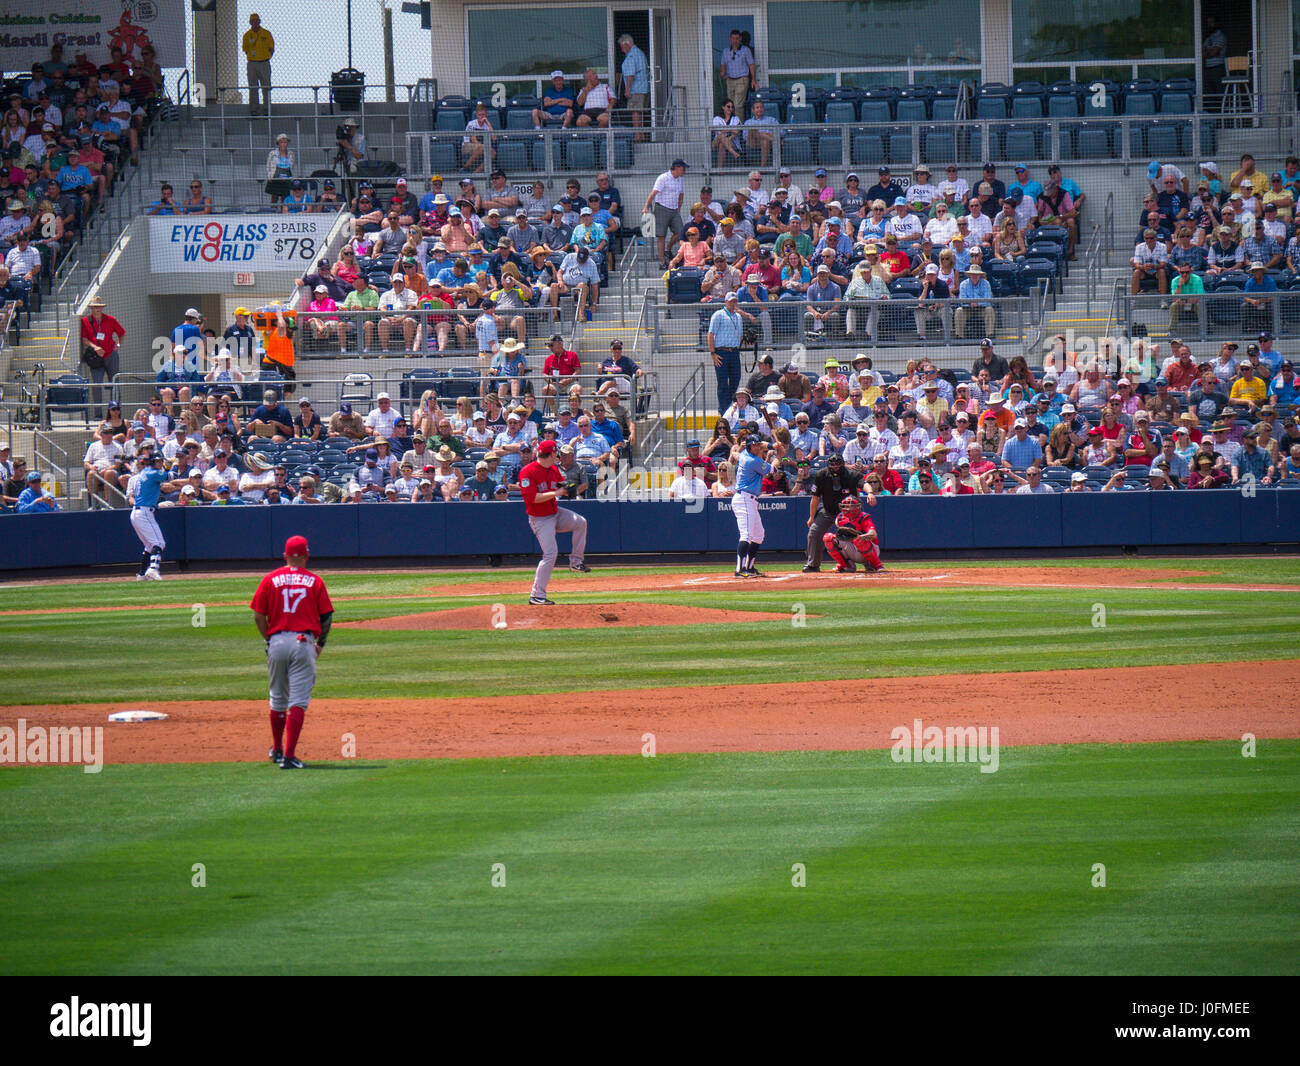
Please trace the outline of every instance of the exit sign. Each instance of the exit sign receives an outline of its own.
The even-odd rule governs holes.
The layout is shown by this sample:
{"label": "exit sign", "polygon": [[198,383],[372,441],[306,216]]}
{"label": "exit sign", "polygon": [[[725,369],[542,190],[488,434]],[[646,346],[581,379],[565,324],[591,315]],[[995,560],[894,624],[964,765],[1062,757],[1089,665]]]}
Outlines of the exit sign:
{"label": "exit sign", "polygon": [[253,272],[238,272],[234,274],[234,286],[253,286],[255,283],[255,276]]}

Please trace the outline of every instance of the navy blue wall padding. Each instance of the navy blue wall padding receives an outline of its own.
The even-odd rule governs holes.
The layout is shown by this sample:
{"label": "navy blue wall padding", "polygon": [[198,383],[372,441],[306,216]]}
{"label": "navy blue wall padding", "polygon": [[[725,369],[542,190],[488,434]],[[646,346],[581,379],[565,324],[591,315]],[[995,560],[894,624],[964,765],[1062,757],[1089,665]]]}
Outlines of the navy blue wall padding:
{"label": "navy blue wall padding", "polygon": [[[1260,504],[1259,498],[1245,502],[1239,492],[1226,490],[1160,492],[1151,499],[1152,517],[1152,543],[1160,544],[1235,543],[1241,539],[1241,503]],[[1297,535],[1293,528],[1288,535],[1293,538]]]}
{"label": "navy blue wall padding", "polygon": [[1240,528],[1239,540],[1246,542],[1254,542],[1270,539],[1273,530],[1281,528],[1299,529],[1293,522],[1288,527],[1279,521],[1279,506],[1283,498],[1289,499],[1294,490],[1282,491],[1264,491],[1257,488],[1254,497],[1241,496],[1239,506]]}
{"label": "navy blue wall padding", "polygon": [[[275,552],[271,548],[271,506],[236,505],[185,509],[186,527],[186,558],[196,560],[221,559],[273,559],[282,554],[283,541]],[[170,550],[165,553],[167,559],[177,558]]]}
{"label": "navy blue wall padding", "polygon": [[998,498],[978,495],[970,496],[973,505],[972,526],[972,542],[975,547],[1058,547],[1062,545],[1060,494],[1044,495],[1009,495]]}
{"label": "navy blue wall padding", "polygon": [[274,559],[282,555],[284,543],[290,536],[302,535],[308,538],[311,553],[314,558],[347,558],[370,553],[370,548],[358,535],[360,517],[367,512],[369,508],[326,505],[301,506],[295,505],[283,505],[269,508],[272,514],[267,558]]}
{"label": "navy blue wall padding", "polygon": [[[1259,488],[1253,498],[1229,490],[1068,494],[1030,496],[934,498],[882,497],[872,511],[884,551],[1099,547],[1133,545],[1297,543],[1300,539],[1300,492]],[[230,559],[274,563],[289,535],[305,534],[315,557],[323,559],[410,556],[538,555],[522,502],[469,504],[165,508],[156,513],[167,542],[165,561]],[[734,552],[738,538],[730,501],[709,498],[694,515],[682,503],[574,501],[566,505],[589,518],[588,553]],[[5,570],[137,563],[141,548],[124,510],[0,516]],[[766,551],[802,551],[807,541],[808,497],[761,499]],[[569,552],[570,535],[560,534],[560,551]]]}
{"label": "navy blue wall padding", "polygon": [[[693,513],[688,512],[685,504],[680,505],[681,517],[675,521],[666,521],[664,517],[664,504],[659,502],[631,502],[618,504],[621,550],[625,552],[697,552],[707,543],[709,522],[706,512],[716,506],[712,499],[699,500],[699,509]],[[734,534],[734,519],[731,526]]]}
{"label": "navy blue wall padding", "polygon": [[[621,546],[621,520],[617,511],[621,505],[611,506],[608,502],[595,500],[562,501],[561,506],[584,516],[588,522],[586,554],[602,554],[615,553],[624,550]],[[518,515],[512,513],[510,521],[521,521],[527,529],[527,518],[522,504],[516,504]],[[566,552],[571,542],[571,534],[561,534],[557,537],[562,552]],[[538,548],[535,539],[529,551],[537,552]]]}
{"label": "navy blue wall padding", "polygon": [[1138,491],[1103,493],[1060,493],[1063,546],[1070,547],[1136,545],[1149,545],[1151,541],[1151,493]]}
{"label": "navy blue wall padding", "polygon": [[[876,525],[882,548],[885,552],[906,547],[920,549],[969,549],[972,539],[973,496],[935,498],[879,497],[875,508],[864,506]],[[803,520],[806,525],[807,513],[805,509]]]}

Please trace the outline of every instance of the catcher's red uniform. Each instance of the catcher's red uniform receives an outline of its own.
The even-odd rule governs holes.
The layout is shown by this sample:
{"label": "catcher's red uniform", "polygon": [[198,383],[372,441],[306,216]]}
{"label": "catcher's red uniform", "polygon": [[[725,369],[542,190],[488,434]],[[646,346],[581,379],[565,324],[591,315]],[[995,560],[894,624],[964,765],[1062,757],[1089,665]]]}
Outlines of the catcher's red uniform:
{"label": "catcher's red uniform", "polygon": [[837,515],[835,529],[823,535],[823,543],[827,552],[837,564],[837,570],[853,570],[855,562],[862,561],[870,570],[878,570],[882,568],[876,540],[866,535],[875,532],[874,522],[866,512],[859,509],[847,513],[843,512]]}

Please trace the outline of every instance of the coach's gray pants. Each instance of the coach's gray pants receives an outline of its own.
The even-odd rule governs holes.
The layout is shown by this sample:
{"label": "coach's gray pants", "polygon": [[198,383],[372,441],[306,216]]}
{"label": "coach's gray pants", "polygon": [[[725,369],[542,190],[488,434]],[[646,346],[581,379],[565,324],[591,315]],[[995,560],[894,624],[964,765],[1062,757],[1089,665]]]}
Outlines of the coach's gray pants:
{"label": "coach's gray pants", "polygon": [[269,677],[270,710],[283,712],[294,706],[308,708],[316,677],[316,660],[315,637],[310,633],[303,634],[284,631],[271,635],[267,656]]}
{"label": "coach's gray pants", "polygon": [[826,512],[824,508],[819,507],[813,518],[813,523],[809,530],[807,543],[806,564],[820,567],[823,557],[824,548],[823,535],[830,530],[833,522],[833,517]]}
{"label": "coach's gray pants", "polygon": [[556,514],[548,516],[528,516],[529,524],[542,549],[542,558],[536,570],[531,596],[539,599],[546,598],[548,584],[558,553],[556,533],[569,532],[573,534],[571,550],[569,554],[570,565],[580,564],[584,560],[587,531],[587,520],[581,515],[560,507]]}
{"label": "coach's gray pants", "polygon": [[249,89],[249,96],[250,114],[256,115],[260,112],[269,114],[271,81],[271,61],[249,61],[247,63],[247,73]]}

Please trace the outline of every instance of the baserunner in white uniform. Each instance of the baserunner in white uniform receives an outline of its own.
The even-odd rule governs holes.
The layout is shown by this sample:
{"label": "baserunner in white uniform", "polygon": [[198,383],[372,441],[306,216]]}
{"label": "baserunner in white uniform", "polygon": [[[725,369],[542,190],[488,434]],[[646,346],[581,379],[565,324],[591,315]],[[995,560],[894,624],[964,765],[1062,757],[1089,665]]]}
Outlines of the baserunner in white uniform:
{"label": "baserunner in white uniform", "polygon": [[765,576],[755,568],[756,557],[765,535],[758,506],[758,498],[761,493],[762,479],[773,468],[763,458],[769,445],[757,433],[748,439],[746,449],[739,459],[736,475],[736,491],[732,499],[732,507],[737,523],[739,539],[735,577],[755,578]]}

